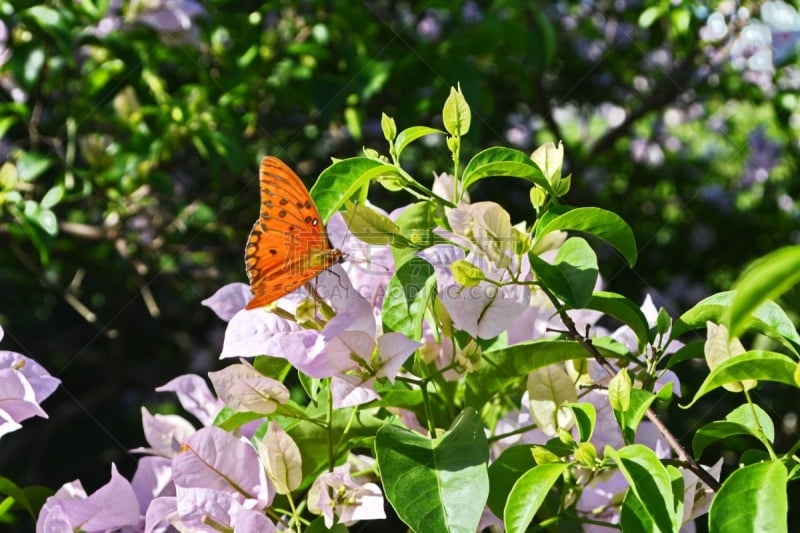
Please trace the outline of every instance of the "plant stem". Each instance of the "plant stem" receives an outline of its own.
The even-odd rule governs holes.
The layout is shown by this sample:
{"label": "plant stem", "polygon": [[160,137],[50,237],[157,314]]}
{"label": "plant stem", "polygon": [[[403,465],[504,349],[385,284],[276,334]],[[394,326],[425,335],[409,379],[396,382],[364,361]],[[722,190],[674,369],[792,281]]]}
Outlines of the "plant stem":
{"label": "plant stem", "polygon": [[[683,465],[693,473],[715,492],[719,490],[720,483],[695,461],[678,440],[658,417],[652,408],[648,408],[646,412],[647,419],[652,423],[674,451]],[[566,336],[577,342],[590,353],[602,368],[612,377],[616,374],[616,370],[593,344],[591,340],[578,332],[575,323],[560,304],[557,299],[547,288],[542,286],[542,289],[553,304],[567,329]]]}

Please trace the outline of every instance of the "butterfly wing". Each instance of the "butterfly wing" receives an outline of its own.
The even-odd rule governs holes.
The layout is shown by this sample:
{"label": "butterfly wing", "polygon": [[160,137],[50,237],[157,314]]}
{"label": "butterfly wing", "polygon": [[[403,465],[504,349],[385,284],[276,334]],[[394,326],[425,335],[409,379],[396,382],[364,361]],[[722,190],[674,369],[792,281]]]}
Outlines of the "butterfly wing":
{"label": "butterfly wing", "polygon": [[246,270],[254,297],[245,308],[252,309],[266,305],[302,286],[341,258],[341,252],[332,249],[324,232],[321,217],[307,189],[297,174],[278,158],[268,156],[263,159],[260,166],[260,214],[250,233],[245,252]]}

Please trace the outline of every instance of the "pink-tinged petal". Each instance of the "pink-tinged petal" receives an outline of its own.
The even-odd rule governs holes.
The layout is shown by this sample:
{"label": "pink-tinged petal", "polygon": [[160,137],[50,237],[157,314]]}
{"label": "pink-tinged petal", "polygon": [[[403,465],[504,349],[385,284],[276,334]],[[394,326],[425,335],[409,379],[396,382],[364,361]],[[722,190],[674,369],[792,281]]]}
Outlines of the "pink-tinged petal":
{"label": "pink-tinged petal", "polygon": [[[619,500],[618,496],[628,488],[627,482],[620,472],[615,470],[612,475],[606,478],[601,478],[585,487],[576,505],[581,515],[591,519],[605,521],[615,524],[620,522],[619,506],[614,504]],[[585,525],[583,531],[606,532],[610,530],[601,526]]]}
{"label": "pink-tinged petal", "polygon": [[141,523],[138,500],[129,482],[117,472],[116,466],[112,463],[111,480],[87,498],[71,497],[65,497],[57,493],[46,500],[40,519],[44,516],[41,530],[37,522],[37,531],[45,531],[44,524],[51,513],[50,508],[60,507],[62,513],[74,530],[81,530],[88,533],[112,531],[126,527],[140,528]]}
{"label": "pink-tinged petal", "polygon": [[36,529],[36,533],[74,533],[74,530],[70,522],[70,518],[64,510],[59,506],[49,506],[46,502],[38,514]]}
{"label": "pink-tinged petal", "polygon": [[276,533],[275,525],[268,519],[263,511],[253,510],[241,510],[236,516],[233,526],[234,531],[266,533]]}
{"label": "pink-tinged petal", "polygon": [[378,377],[386,377],[393,383],[403,364],[414,351],[422,345],[422,343],[414,341],[400,333],[391,332],[383,335],[378,339],[378,351],[381,362],[381,366],[377,374]]}
{"label": "pink-tinged petal", "polygon": [[177,454],[181,446],[196,430],[188,421],[177,415],[151,415],[146,408],[142,406],[141,410],[143,427],[146,441],[150,444],[151,448],[138,448],[131,451],[142,453],[147,453],[161,456],[167,458],[172,458]]}
{"label": "pink-tinged petal", "polygon": [[346,375],[334,376],[331,379],[331,390],[333,405],[335,409],[347,407],[364,404],[381,397],[373,390],[374,378],[370,378],[364,382],[356,376]]}
{"label": "pink-tinged petal", "polygon": [[386,407],[387,411],[397,416],[400,420],[407,428],[417,432],[425,436],[429,435],[427,428],[423,427],[420,423],[415,413],[412,411],[406,409],[394,407]]}
{"label": "pink-tinged petal", "polygon": [[0,368],[9,368],[14,369],[22,374],[30,384],[35,394],[35,402],[40,403],[54,392],[61,382],[59,379],[53,377],[38,363],[32,359],[16,352],[4,351],[0,350]]}
{"label": "pink-tinged petal", "polygon": [[337,313],[325,326],[322,331],[304,330],[281,336],[279,340],[280,349],[269,354],[287,359],[295,368],[312,377],[318,378],[329,377],[357,365],[350,356],[353,352],[360,357],[368,359],[372,354],[376,324],[372,308],[360,295],[356,295],[345,305],[340,301]]}
{"label": "pink-tinged petal", "polygon": [[[709,509],[715,493],[704,484],[694,473],[687,469],[682,468],[681,472],[684,479],[684,513],[682,524],[685,524],[707,513]],[[720,458],[714,466],[710,467],[701,464],[701,468],[709,472],[714,479],[719,480],[724,459]]]}
{"label": "pink-tinged petal", "polygon": [[215,426],[209,426],[198,431],[187,440],[181,451],[173,460],[173,481],[178,488],[202,488],[239,494],[251,498],[257,498],[264,490],[264,479],[260,474],[262,469],[255,451],[250,444]]}
{"label": "pink-tinged petal", "polygon": [[[517,285],[510,285],[499,287],[487,282],[482,282],[472,287],[464,287],[456,282],[449,266],[456,260],[465,258],[463,250],[451,245],[437,245],[422,251],[418,255],[429,262],[434,266],[437,279],[437,291],[440,299],[453,320],[456,327],[480,338],[486,339],[493,338],[507,329],[514,319],[530,306],[530,291],[527,286]],[[503,281],[503,273],[492,272],[487,276],[499,282]]]}
{"label": "pink-tinged petal", "polygon": [[642,421],[638,427],[634,439],[636,443],[645,445],[653,450],[659,459],[666,459],[672,457],[672,451],[668,444],[660,433],[653,424],[647,421]]}
{"label": "pink-tinged petal", "polygon": [[210,425],[224,405],[222,401],[216,398],[212,393],[205,380],[198,375],[187,374],[175,378],[154,390],[161,392],[175,392],[183,408],[194,416],[205,426]]}
{"label": "pink-tinged petal", "polygon": [[[379,487],[373,483],[368,483],[361,485],[354,482],[350,475],[350,464],[346,463],[334,468],[334,472],[327,472],[320,475],[314,482],[309,490],[308,497],[308,507],[311,512],[323,515],[326,527],[330,528],[333,523],[333,514],[336,514],[344,525],[349,525],[360,520],[385,518],[385,513],[383,509],[383,497]],[[335,499],[331,499],[328,488],[332,489]]]}
{"label": "pink-tinged petal", "polygon": [[131,481],[131,485],[137,497],[141,514],[145,514],[154,499],[162,497],[175,495],[175,488],[172,482],[172,473],[171,460],[163,457],[153,457],[149,456],[140,458],[136,470]]}
{"label": "pink-tinged petal", "polygon": [[487,507],[485,507],[482,513],[477,529],[477,531],[483,531],[487,529],[485,528],[493,527],[492,531],[496,530],[501,531],[503,530],[503,521],[493,514],[491,510]]}
{"label": "pink-tinged petal", "polygon": [[186,531],[215,533],[220,530],[211,526],[207,523],[210,519],[223,526],[230,527],[231,521],[230,510],[237,495],[229,491],[223,491],[197,487],[189,488],[178,487],[177,494],[177,512],[181,523]]}
{"label": "pink-tinged petal", "polygon": [[221,358],[236,357],[253,357],[266,354],[279,357],[283,352],[281,342],[286,335],[292,332],[298,332],[302,329],[297,323],[283,319],[271,313],[267,313],[260,309],[250,311],[244,310],[236,313],[230,320],[226,329]]}
{"label": "pink-tinged petal", "polygon": [[658,385],[658,390],[659,390],[668,383],[673,383],[673,394],[678,397],[681,397],[681,393],[680,380],[678,376],[672,370],[666,370],[656,381],[656,385]]}
{"label": "pink-tinged petal", "polygon": [[19,422],[34,416],[39,416],[47,419],[47,415],[41,407],[36,403],[35,392],[25,376],[16,370],[9,368],[4,368],[0,370],[0,409],[7,413],[14,421]]}
{"label": "pink-tinged petal", "polygon": [[[324,356],[313,362],[315,369],[315,374],[323,374],[319,375],[308,374],[314,377],[326,377],[342,373],[349,369],[357,368],[360,362],[369,362],[375,349],[376,344],[373,336],[362,331],[355,330],[341,331],[335,336],[330,338],[324,352]],[[303,365],[296,365],[299,369],[303,370]]]}
{"label": "pink-tinged petal", "polygon": [[231,365],[217,372],[210,372],[209,376],[219,397],[228,407],[240,412],[250,411],[261,414],[271,414],[276,410],[278,405],[286,403],[289,399],[289,391],[283,384],[272,378],[265,376],[247,363]]}
{"label": "pink-tinged petal", "polygon": [[23,426],[16,422],[11,415],[7,413],[0,409],[0,437],[19,429]]}
{"label": "pink-tinged petal", "polygon": [[145,517],[145,533],[159,533],[175,529],[171,526],[173,522],[179,522],[178,517],[177,498],[172,495],[167,497],[161,497],[153,499],[147,509]]}
{"label": "pink-tinged petal", "polygon": [[[4,336],[4,331],[1,325],[0,328],[0,340],[1,342]],[[1,21],[0,23],[0,27],[4,27],[3,23]],[[0,33],[2,33],[1,31]]]}
{"label": "pink-tinged petal", "polygon": [[384,509],[384,501],[382,493],[378,485],[371,483],[367,483],[360,486],[355,492],[355,498],[358,505],[347,505],[342,507],[339,517],[341,522],[346,525],[349,525],[362,520],[385,519],[386,515]]}
{"label": "pink-tinged petal", "polygon": [[[330,242],[344,253],[346,258],[341,267],[346,271],[352,287],[374,307],[380,308],[387,285],[395,270],[394,261],[389,245],[371,245],[361,240],[348,229],[341,213],[337,213],[328,221],[327,230]],[[369,208],[385,214],[382,210],[374,206]]]}
{"label": "pink-tinged petal", "polygon": [[218,317],[227,322],[238,312],[244,309],[246,305],[252,298],[252,294],[247,284],[237,282],[228,284],[220,288],[211,296],[201,301],[201,304],[211,309]]}

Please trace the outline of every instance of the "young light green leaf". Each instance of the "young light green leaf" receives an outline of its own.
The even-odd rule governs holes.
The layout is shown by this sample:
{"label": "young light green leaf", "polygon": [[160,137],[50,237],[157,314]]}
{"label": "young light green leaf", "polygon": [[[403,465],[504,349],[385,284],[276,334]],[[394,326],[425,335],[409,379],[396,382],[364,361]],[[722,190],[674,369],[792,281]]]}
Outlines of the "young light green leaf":
{"label": "young light green leaf", "polygon": [[670,316],[662,306],[658,311],[656,319],[656,332],[660,335],[665,335],[669,331],[672,324],[672,321]]}
{"label": "young light green leaf", "polygon": [[759,532],[780,533],[788,531],[787,517],[788,509],[787,489],[788,475],[786,468],[781,462],[763,462],[745,466],[734,472],[727,478],[712,502],[709,512],[709,532],[714,533],[744,533]]}
{"label": "young light green leaf", "polygon": [[536,466],[524,474],[514,485],[509,494],[503,514],[504,524],[508,533],[517,532],[524,533],[544,501],[547,494],[558,479],[566,470],[568,465],[561,463],[552,463]]}
{"label": "young light green leaf", "polygon": [[781,382],[793,386],[798,386],[794,379],[794,375],[796,364],[793,360],[782,354],[774,352],[758,350],[753,350],[733,357],[720,364],[708,375],[689,404],[681,407],[688,408],[705,395],[727,383],[742,381],[750,379]]}
{"label": "young light green leaf", "polygon": [[619,411],[623,413],[630,409],[631,401],[631,396],[632,382],[626,368],[622,368],[610,381],[608,387],[608,396],[610,405],[615,411]]}
{"label": "young light green leaf", "polygon": [[451,87],[450,93],[445,102],[442,116],[445,128],[448,133],[455,137],[461,137],[467,134],[469,130],[471,122],[471,111],[462,93],[459,85],[457,88]]}
{"label": "young light green leaf", "polygon": [[726,322],[732,336],[737,336],[747,327],[750,314],[760,306],[763,302],[777,298],[800,282],[800,245],[795,245],[782,248],[774,251],[752,263],[739,278],[734,287],[735,293]]}
{"label": "young light green leaf", "polygon": [[390,117],[386,113],[382,113],[381,120],[381,127],[384,137],[389,143],[393,143],[397,134],[397,129],[396,124],[394,118]]}
{"label": "young light green leaf", "polygon": [[590,442],[582,442],[578,444],[573,456],[577,462],[589,468],[595,468],[597,461],[597,452],[595,446]]}
{"label": "young light green leaf", "polygon": [[[399,517],[415,531],[475,531],[488,496],[489,484],[486,462],[489,456],[488,443],[484,434],[482,421],[475,411],[468,408],[457,417],[448,431],[438,438],[432,440],[407,429],[393,425],[386,425],[379,430],[375,438],[375,451],[386,495]],[[463,502],[471,502],[467,507]]]}
{"label": "young light green leaf", "polygon": [[455,260],[450,266],[451,271],[456,282],[465,287],[472,287],[476,286],[485,279],[484,273],[477,267],[471,263],[465,260]]}
{"label": "young light green leaf", "polygon": [[554,188],[561,177],[561,171],[563,166],[564,152],[563,145],[560,141],[557,146],[551,142],[547,142],[536,149],[531,156],[531,160],[536,164]]}
{"label": "young light green leaf", "polygon": [[288,494],[299,487],[303,479],[301,454],[299,448],[292,438],[276,422],[270,422],[266,433],[263,439],[257,441],[257,451],[262,464],[266,471],[268,477],[279,494]]}
{"label": "young light green leaf", "polygon": [[372,245],[390,244],[394,247],[407,247],[411,245],[406,237],[402,235],[399,227],[391,219],[379,212],[363,204],[346,202],[347,209],[344,218],[347,225],[352,234],[362,241]]}
{"label": "young light green leaf", "polygon": [[[746,351],[739,339],[735,338],[729,338],[727,328],[723,325],[717,325],[709,321],[707,324],[707,338],[704,348],[705,359],[710,370],[712,371],[722,363],[734,356],[742,354]],[[758,382],[754,380],[745,380],[739,383],[727,383],[722,386],[732,392],[740,392],[754,388]]]}
{"label": "young light green leaf", "polygon": [[437,134],[444,134],[445,132],[439,129],[423,126],[413,126],[401,131],[397,136],[394,142],[395,144],[396,157],[399,158],[404,149],[413,142],[425,136]]}

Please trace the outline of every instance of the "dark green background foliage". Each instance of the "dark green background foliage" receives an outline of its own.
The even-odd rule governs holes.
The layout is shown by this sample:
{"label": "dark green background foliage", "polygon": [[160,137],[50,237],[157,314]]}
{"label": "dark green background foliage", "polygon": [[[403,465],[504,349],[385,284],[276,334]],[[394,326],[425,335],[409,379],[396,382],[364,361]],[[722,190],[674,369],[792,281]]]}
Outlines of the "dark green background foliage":
{"label": "dark green background foliage", "polygon": [[[441,127],[439,112],[450,87],[459,82],[473,110],[472,128],[461,151],[467,157],[488,146],[508,145],[528,151],[548,140],[563,140],[573,187],[568,202],[612,209],[632,224],[641,250],[639,263],[632,272],[609,250],[601,250],[601,269],[611,288],[639,301],[647,290],[659,291],[674,316],[711,291],[725,289],[748,260],[798,238],[797,121],[797,87],[781,81],[791,64],[756,84],[729,64],[725,41],[710,45],[698,37],[708,12],[687,2],[675,7],[669,1],[523,2],[498,0],[482,2],[214,1],[188,18],[183,32],[166,32],[139,3],[115,9],[103,1],[0,2],[9,58],[0,70],[0,161],[14,161],[20,176],[0,179],[0,320],[6,332],[2,347],[34,357],[64,383],[45,405],[51,420],[32,420],[0,443],[0,472],[21,484],[40,483],[55,487],[79,476],[90,491],[107,479],[110,460],[129,475],[135,463],[125,450],[143,444],[138,407],[144,403],[163,412],[175,407],[151,390],[179,374],[217,369],[224,324],[198,303],[226,282],[245,280],[242,257],[245,239],[258,210],[256,168],[265,153],[280,156],[310,182],[335,157],[353,156],[364,146],[386,151],[379,124],[382,111],[395,118],[399,128],[420,124]],[[527,183],[494,179],[470,191],[473,199],[501,201],[517,220],[532,218]],[[416,142],[402,159],[410,172],[423,177],[451,169],[442,148]],[[390,209],[410,201],[375,188],[374,202]],[[685,443],[700,420],[670,418]],[[688,384],[705,369],[676,368]],[[785,416],[789,401],[771,414]],[[710,403],[696,413],[724,407]]]}

